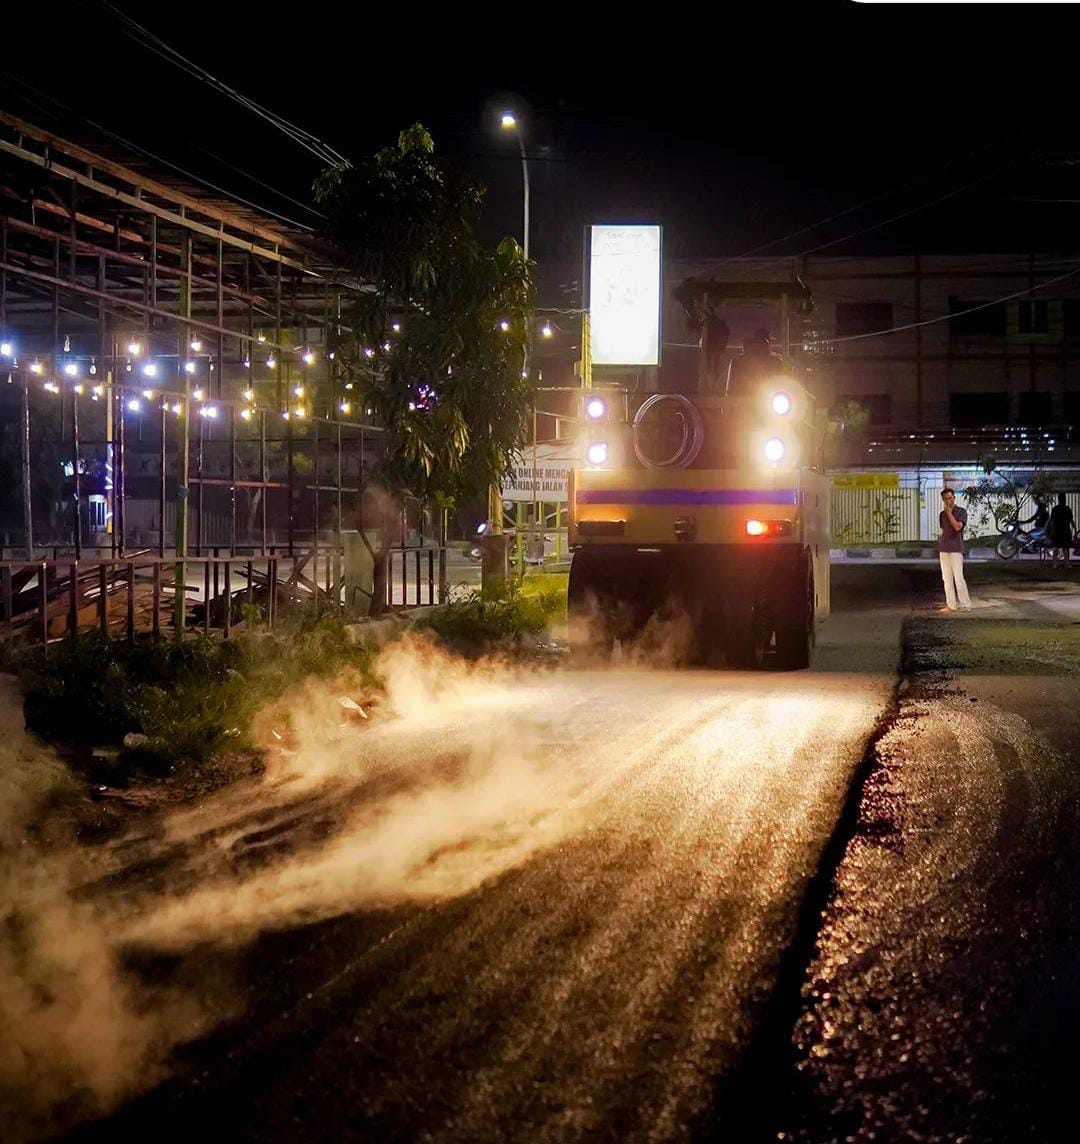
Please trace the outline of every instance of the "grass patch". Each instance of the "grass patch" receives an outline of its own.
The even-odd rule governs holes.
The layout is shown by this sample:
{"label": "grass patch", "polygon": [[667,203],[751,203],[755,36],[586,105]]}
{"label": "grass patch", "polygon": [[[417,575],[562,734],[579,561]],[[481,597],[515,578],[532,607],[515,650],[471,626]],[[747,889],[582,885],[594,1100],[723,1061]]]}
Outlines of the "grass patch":
{"label": "grass patch", "polygon": [[130,753],[131,759],[147,769],[166,773],[180,764],[201,764],[224,750],[250,749],[254,713],[306,678],[335,676],[352,670],[363,683],[371,680],[371,653],[351,638],[337,617],[302,616],[286,620],[274,631],[249,631],[224,640],[203,636],[179,643],[142,636],[129,643],[90,633],[50,645],[47,657],[39,646],[9,652],[7,667],[19,677],[24,692],[27,726],[48,739],[70,746],[107,746],[122,743],[127,735],[144,736]]}
{"label": "grass patch", "polygon": [[445,645],[463,655],[474,656],[493,650],[510,651],[520,650],[522,642],[543,632],[552,624],[566,618],[566,575],[551,574],[526,577],[520,587],[509,580],[504,588],[497,590],[473,590],[464,596],[439,606],[418,622],[417,626],[433,633]]}

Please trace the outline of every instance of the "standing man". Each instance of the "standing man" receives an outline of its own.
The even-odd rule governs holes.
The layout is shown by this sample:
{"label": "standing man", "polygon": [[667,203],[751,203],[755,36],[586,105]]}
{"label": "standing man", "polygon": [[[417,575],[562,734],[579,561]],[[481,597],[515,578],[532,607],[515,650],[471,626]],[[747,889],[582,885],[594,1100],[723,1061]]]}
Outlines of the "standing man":
{"label": "standing man", "polygon": [[1053,552],[1056,567],[1069,564],[1075,524],[1072,509],[1068,504],[1066,494],[1062,491],[1058,496],[1058,502],[1050,512],[1047,533]]}
{"label": "standing man", "polygon": [[955,505],[955,493],[947,487],[941,494],[944,506],[939,518],[941,532],[938,543],[939,555],[947,605],[942,611],[971,610],[971,603],[963,570],[964,550],[964,530],[968,520],[966,510]]}

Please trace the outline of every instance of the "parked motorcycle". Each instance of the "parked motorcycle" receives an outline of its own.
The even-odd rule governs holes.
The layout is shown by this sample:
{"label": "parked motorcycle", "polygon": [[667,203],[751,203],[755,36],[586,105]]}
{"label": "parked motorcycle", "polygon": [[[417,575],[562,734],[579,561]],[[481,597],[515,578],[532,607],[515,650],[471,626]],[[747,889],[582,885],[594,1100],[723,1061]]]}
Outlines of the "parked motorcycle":
{"label": "parked motorcycle", "polygon": [[1011,559],[1024,552],[1035,553],[1049,552],[1051,548],[1043,531],[1028,531],[1023,529],[1014,521],[1008,521],[1000,527],[1004,534],[996,547],[996,554],[1003,559]]}

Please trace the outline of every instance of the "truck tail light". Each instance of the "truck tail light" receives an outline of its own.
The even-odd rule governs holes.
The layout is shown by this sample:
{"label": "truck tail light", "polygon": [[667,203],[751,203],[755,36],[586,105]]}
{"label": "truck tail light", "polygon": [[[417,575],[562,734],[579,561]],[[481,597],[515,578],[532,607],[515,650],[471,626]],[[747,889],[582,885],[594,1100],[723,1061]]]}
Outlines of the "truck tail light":
{"label": "truck tail light", "polygon": [[791,534],[793,523],[789,520],[765,520],[752,518],[745,521],[744,530],[747,536],[755,538],[766,537],[783,536]]}

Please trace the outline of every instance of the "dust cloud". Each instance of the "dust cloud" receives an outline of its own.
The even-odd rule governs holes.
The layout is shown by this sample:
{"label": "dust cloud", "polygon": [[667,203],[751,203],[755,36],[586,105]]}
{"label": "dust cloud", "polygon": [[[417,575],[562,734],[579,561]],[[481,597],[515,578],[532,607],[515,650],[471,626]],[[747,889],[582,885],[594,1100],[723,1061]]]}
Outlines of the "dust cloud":
{"label": "dust cloud", "polygon": [[[10,685],[0,693],[0,716],[9,732],[0,744],[0,891],[0,1025],[0,1111],[9,1140],[42,1138],[107,1110],[166,1075],[170,1051],[202,1034],[222,1013],[221,1003],[152,985],[131,968],[133,958],[160,953],[181,956],[206,944],[229,947],[271,930],[406,901],[422,903],[463,894],[583,828],[590,774],[560,765],[543,733],[559,715],[548,672],[500,661],[464,662],[418,639],[406,639],[383,650],[378,664],[384,687],[376,696],[358,695],[349,680],[309,682],[261,715],[258,724],[269,759],[263,779],[134,826],[140,835],[93,847],[34,833],[43,810],[70,779],[59,758],[23,731],[18,695]],[[170,893],[139,878],[138,867],[166,863],[166,884],[184,888]],[[312,815],[325,821],[321,834],[304,830]],[[268,833],[278,848],[261,850]]]}

